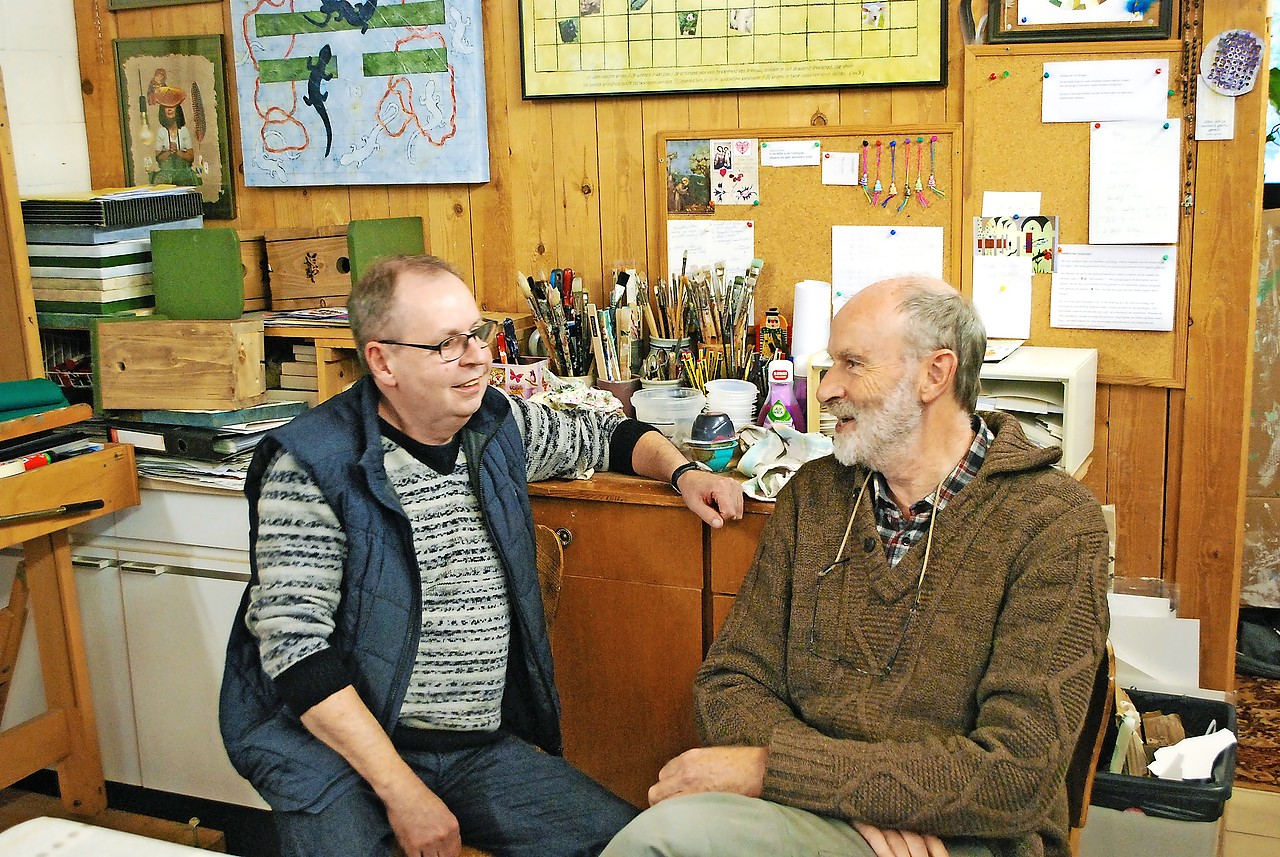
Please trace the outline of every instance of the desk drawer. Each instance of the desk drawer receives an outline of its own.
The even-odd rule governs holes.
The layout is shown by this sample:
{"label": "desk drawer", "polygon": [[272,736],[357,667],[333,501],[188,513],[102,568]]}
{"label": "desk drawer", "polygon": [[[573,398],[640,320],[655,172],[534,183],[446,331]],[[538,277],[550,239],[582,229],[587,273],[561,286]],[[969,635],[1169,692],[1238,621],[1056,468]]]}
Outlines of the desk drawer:
{"label": "desk drawer", "polygon": [[4,477],[0,482],[0,516],[53,508],[65,504],[103,499],[105,508],[78,515],[55,516],[0,525],[0,545],[16,544],[135,505],[139,499],[133,448],[126,445],[110,444],[103,450],[44,466],[19,475]]}

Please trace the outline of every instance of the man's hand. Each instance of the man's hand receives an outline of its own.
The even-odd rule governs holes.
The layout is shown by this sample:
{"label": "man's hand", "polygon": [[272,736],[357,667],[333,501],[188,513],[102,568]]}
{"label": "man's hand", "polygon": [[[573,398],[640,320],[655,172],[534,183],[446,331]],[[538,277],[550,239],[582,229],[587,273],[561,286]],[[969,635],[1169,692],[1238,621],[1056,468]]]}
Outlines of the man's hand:
{"label": "man's hand", "polygon": [[458,857],[462,847],[457,819],[430,789],[415,778],[404,782],[404,787],[393,796],[384,800],[390,825],[399,844],[407,857]]}
{"label": "man's hand", "polygon": [[740,483],[732,478],[705,471],[692,469],[681,475],[679,482],[679,490],[688,508],[696,514],[706,523],[715,528],[721,527],[726,519],[736,520],[741,518],[743,513],[743,492]]}
{"label": "man's hand", "polygon": [[948,857],[948,851],[940,839],[932,835],[913,832],[879,828],[865,823],[855,822],[853,826],[866,841],[877,857]]}
{"label": "man's hand", "polygon": [[679,795],[703,792],[723,792],[740,794],[750,797],[759,797],[762,792],[768,754],[767,748],[745,747],[712,747],[689,750],[669,762],[659,771],[659,782],[650,788],[648,795],[650,805],[654,805],[665,799]]}

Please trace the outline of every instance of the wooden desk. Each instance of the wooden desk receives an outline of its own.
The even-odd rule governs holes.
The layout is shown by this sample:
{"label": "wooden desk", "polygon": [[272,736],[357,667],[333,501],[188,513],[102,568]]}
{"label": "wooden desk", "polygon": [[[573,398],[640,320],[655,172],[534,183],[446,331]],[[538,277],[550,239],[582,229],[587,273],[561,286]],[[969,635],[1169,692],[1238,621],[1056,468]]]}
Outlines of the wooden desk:
{"label": "wooden desk", "polygon": [[[48,766],[56,765],[63,805],[77,815],[94,815],[106,807],[104,780],[85,658],[82,627],[71,560],[67,527],[140,503],[132,446],[109,444],[104,450],[55,463],[0,481],[0,516],[56,507],[62,504],[102,499],[104,508],[79,515],[48,517],[0,525],[0,548],[22,543],[25,555],[25,571],[38,643],[48,711],[0,733],[0,788]],[[62,422],[47,415],[0,424],[0,442],[46,428],[58,427],[87,417],[88,413]],[[63,411],[89,410],[88,406],[77,406]]]}

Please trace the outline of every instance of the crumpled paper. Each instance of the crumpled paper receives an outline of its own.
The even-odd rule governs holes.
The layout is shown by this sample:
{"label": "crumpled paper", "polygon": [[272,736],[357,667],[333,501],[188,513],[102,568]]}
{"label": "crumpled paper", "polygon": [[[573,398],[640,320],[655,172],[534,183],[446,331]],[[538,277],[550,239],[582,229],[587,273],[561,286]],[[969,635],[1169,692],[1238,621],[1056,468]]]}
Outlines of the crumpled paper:
{"label": "crumpled paper", "polygon": [[782,488],[805,462],[833,453],[832,439],[820,434],[802,433],[790,427],[773,425],[763,426],[749,425],[739,432],[739,441],[744,450],[736,469],[750,477],[742,486],[744,493],[756,500],[773,502]]}

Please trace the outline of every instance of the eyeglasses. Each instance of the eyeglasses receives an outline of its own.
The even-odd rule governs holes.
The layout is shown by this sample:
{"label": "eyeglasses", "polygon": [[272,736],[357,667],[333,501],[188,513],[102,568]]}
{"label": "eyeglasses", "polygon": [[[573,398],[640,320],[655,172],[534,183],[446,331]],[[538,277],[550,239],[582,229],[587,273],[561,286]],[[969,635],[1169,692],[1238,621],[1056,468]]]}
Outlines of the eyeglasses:
{"label": "eyeglasses", "polygon": [[[851,663],[844,662],[847,667],[860,674],[882,679],[890,675],[904,644],[922,599],[923,586],[930,556],[934,524],[938,512],[937,505],[942,486],[941,482],[934,494],[934,507],[930,516],[924,556],[913,601],[893,649],[882,667],[875,669],[867,669]],[[818,606],[822,599],[822,583],[838,567],[850,561],[851,557],[843,556],[857,511],[871,477],[869,473],[860,490],[851,513],[844,537],[838,550],[836,559],[819,572],[815,588],[813,611],[810,624],[809,641],[810,654],[827,659],[833,659],[818,651],[817,643],[818,621]]]}
{"label": "eyeglasses", "polygon": [[471,339],[476,339],[483,347],[488,348],[492,343],[498,323],[492,320],[483,322],[471,331],[452,335],[433,345],[390,340],[376,340],[382,343],[438,352],[443,362],[453,362],[459,360],[465,352]]}

